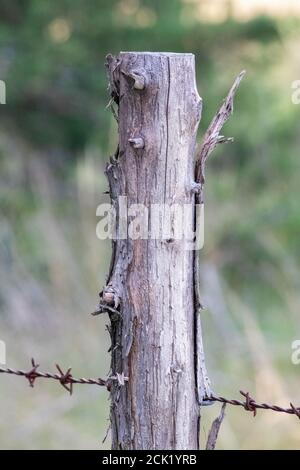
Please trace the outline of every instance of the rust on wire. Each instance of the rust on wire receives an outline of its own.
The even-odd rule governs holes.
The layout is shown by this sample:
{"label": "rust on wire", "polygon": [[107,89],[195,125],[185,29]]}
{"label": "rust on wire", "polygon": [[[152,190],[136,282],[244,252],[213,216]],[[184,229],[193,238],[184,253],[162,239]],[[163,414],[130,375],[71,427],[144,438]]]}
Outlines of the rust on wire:
{"label": "rust on wire", "polygon": [[24,377],[28,380],[30,387],[34,387],[36,379],[42,378],[46,379],[50,379],[58,381],[71,395],[73,391],[73,384],[82,384],[104,386],[109,389],[113,381],[117,381],[120,385],[124,385],[122,384],[129,379],[123,375],[125,374],[117,374],[117,376],[110,376],[106,379],[98,378],[75,378],[71,373],[71,368],[68,368],[66,372],[63,372],[62,368],[56,363],[57,373],[43,372],[38,371],[39,366],[33,358],[31,361],[31,369],[28,371],[21,370],[17,370],[10,368],[0,368],[0,373],[4,373],[16,376]]}
{"label": "rust on wire", "polygon": [[244,410],[252,412],[254,417],[256,416],[257,410],[261,409],[266,410],[270,410],[275,412],[284,413],[288,414],[295,415],[300,419],[300,407],[296,407],[290,402],[290,408],[281,407],[277,405],[273,405],[265,403],[258,403],[250,396],[249,392],[240,391],[241,395],[245,397],[245,401],[242,401],[234,399],[229,399],[219,396],[214,395],[206,398],[207,401],[225,403],[229,405],[242,407]]}
{"label": "rust on wire", "polygon": [[[0,368],[0,373],[4,373],[16,376],[24,377],[28,380],[30,387],[34,387],[36,379],[42,378],[56,380],[67,390],[70,395],[73,393],[73,384],[81,384],[105,386],[109,391],[114,380],[118,382],[119,386],[124,386],[128,379],[123,373],[118,373],[114,376],[110,376],[106,379],[98,378],[75,378],[71,373],[71,368],[68,368],[66,372],[63,372],[62,368],[56,363],[57,373],[43,372],[38,371],[39,366],[33,358],[31,361],[31,367],[29,371],[10,369],[12,368]],[[240,394],[246,399],[243,401],[232,399],[228,399],[221,396],[213,395],[204,399],[207,401],[224,403],[226,404],[243,408],[247,411],[251,412],[255,418],[258,409],[268,410],[297,416],[300,420],[300,407],[296,407],[290,402],[290,408],[286,408],[265,403],[258,403],[250,396],[249,392],[240,391]]]}

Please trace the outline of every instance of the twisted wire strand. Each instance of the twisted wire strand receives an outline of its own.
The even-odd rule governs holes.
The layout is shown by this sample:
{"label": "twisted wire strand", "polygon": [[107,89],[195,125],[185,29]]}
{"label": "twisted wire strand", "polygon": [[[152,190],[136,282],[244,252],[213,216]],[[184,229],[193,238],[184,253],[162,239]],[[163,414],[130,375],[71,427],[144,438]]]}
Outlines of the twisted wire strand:
{"label": "twisted wire strand", "polygon": [[[94,385],[103,386],[110,390],[113,381],[117,381],[120,386],[124,386],[125,382],[128,381],[128,377],[125,377],[123,373],[110,376],[105,379],[101,378],[77,378],[72,375],[71,370],[69,367],[65,373],[57,363],[56,366],[57,372],[53,373],[49,372],[42,372],[38,370],[39,366],[33,358],[31,361],[31,369],[27,371],[19,369],[6,368],[0,367],[0,373],[23,377],[27,379],[31,387],[34,387],[36,380],[41,378],[50,379],[57,381],[72,395],[74,384]],[[250,396],[249,392],[239,391],[245,400],[229,399],[221,396],[213,395],[209,397],[206,397],[205,401],[224,403],[228,405],[242,407],[243,409],[252,413],[255,418],[259,409],[268,410],[297,416],[300,420],[300,407],[296,407],[291,402],[289,408],[283,407],[277,405],[265,403],[258,403],[255,399]]]}

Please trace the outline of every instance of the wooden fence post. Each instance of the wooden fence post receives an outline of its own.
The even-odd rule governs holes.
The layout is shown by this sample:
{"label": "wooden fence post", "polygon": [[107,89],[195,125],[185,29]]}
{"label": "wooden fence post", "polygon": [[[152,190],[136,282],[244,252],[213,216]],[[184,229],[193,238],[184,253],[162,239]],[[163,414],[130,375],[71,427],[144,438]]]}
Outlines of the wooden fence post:
{"label": "wooden fence post", "polygon": [[[111,385],[111,420],[113,449],[198,449],[199,407],[197,402],[196,363],[196,313],[194,283],[194,253],[186,237],[176,238],[175,218],[171,215],[171,235],[163,239],[156,239],[146,236],[155,224],[151,208],[155,205],[166,205],[159,222],[164,226],[167,219],[167,207],[176,206],[193,208],[184,212],[183,228],[193,230],[195,225],[193,184],[195,176],[195,149],[196,135],[201,113],[201,101],[195,85],[195,66],[193,54],[122,52],[116,58],[108,55],[107,62],[112,99],[118,104],[119,142],[118,149],[107,167],[111,198],[117,213],[117,236],[113,243],[113,255],[108,282],[101,295],[100,307],[109,312],[111,323],[109,328],[112,342],[112,374],[118,374],[119,382]],[[143,232],[140,238],[132,235],[132,217],[142,213],[142,223],[134,228]],[[128,217],[123,217],[121,204],[128,208]]]}

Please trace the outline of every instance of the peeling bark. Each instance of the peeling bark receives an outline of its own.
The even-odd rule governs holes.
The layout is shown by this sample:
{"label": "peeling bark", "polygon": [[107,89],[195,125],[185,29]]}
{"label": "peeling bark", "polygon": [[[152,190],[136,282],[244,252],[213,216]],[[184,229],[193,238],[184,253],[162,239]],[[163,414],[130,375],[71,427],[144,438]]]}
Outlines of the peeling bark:
{"label": "peeling bark", "polygon": [[[194,253],[189,248],[189,240],[172,238],[166,239],[116,239],[113,243],[113,256],[108,282],[101,295],[101,307],[109,306],[108,312],[111,320],[110,331],[112,346],[112,373],[125,375],[128,379],[124,386],[114,382],[111,387],[112,449],[198,449],[199,407],[197,402],[196,365],[196,316],[194,282]],[[131,221],[121,219],[118,196],[126,196],[128,207],[134,204],[142,204],[149,208],[154,204],[189,204],[194,207],[195,195],[192,189],[194,178],[194,159],[196,135],[201,113],[201,100],[196,89],[194,58],[193,54],[153,53],[122,53],[117,57],[108,56],[107,61],[112,99],[118,104],[119,140],[118,151],[107,167],[111,198],[117,212],[117,229]],[[194,230],[194,215],[192,210],[184,223]],[[148,222],[151,228],[151,214],[150,210]]]}
{"label": "peeling bark", "polygon": [[[101,293],[98,313],[107,312],[112,323],[108,329],[111,336],[111,372],[120,380],[111,384],[111,424],[113,449],[198,449],[200,406],[211,404],[210,382],[207,375],[203,347],[200,312],[202,308],[199,287],[199,253],[191,249],[191,239],[175,237],[175,223],[172,218],[172,235],[162,239],[145,237],[133,238],[129,236],[131,219],[122,215],[121,204],[130,210],[134,204],[150,209],[153,204],[189,205],[192,209],[184,219],[185,228],[198,233],[202,241],[204,200],[205,164],[208,156],[218,144],[233,141],[218,134],[233,110],[233,99],[245,72],[240,73],[205,133],[202,145],[195,155],[195,140],[201,113],[201,100],[196,89],[194,56],[190,54],[158,53],[128,53],[115,57],[107,55],[107,65],[111,98],[109,105],[119,125],[119,145],[106,170],[110,188],[110,196],[116,212],[116,234],[124,234],[113,239],[113,252],[107,285]],[[151,210],[140,225],[151,229],[154,223]],[[222,417],[213,426],[211,440],[215,442]],[[162,213],[162,222],[165,226],[166,213]],[[117,114],[113,102],[119,107]]]}

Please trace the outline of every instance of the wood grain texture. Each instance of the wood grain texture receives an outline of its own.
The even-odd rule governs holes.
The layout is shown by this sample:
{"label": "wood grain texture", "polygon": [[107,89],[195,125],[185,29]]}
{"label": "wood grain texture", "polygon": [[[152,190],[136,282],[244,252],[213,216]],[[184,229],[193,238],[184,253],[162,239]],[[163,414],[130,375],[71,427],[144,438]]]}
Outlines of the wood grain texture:
{"label": "wood grain texture", "polygon": [[[112,243],[114,253],[108,282],[102,296],[119,311],[120,315],[111,314],[112,372],[128,376],[128,382],[123,386],[112,384],[111,392],[112,448],[117,449],[198,449],[199,409],[196,390],[196,337],[194,275],[194,253],[189,248],[187,239],[178,240],[171,238],[164,240],[158,239],[116,240]],[[115,94],[115,100],[119,105],[119,146],[115,158],[108,164],[107,171],[112,199],[117,211],[117,225],[129,224],[120,217],[118,196],[127,196],[128,208],[135,204],[142,204],[149,208],[154,204],[195,204],[195,196],[190,189],[194,180],[195,145],[196,135],[201,113],[201,100],[196,90],[194,58],[193,54],[151,53],[124,53],[115,58],[110,57],[109,65],[111,88]],[[184,223],[192,230],[196,222],[192,210]],[[153,222],[149,211],[149,228]]]}

